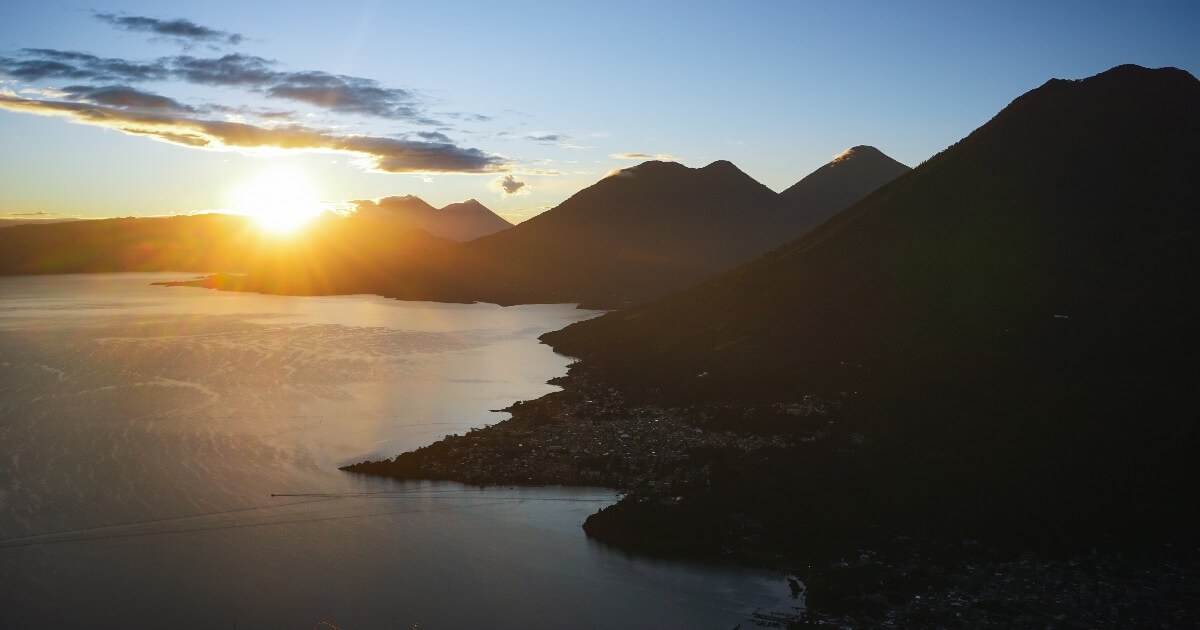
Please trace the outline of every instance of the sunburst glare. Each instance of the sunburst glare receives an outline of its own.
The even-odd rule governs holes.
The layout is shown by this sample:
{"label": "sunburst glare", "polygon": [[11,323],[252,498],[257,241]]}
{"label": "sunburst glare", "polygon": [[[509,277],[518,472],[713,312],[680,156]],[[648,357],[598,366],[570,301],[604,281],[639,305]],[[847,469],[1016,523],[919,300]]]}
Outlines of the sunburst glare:
{"label": "sunburst glare", "polygon": [[278,234],[289,234],[298,230],[323,211],[323,207],[316,195],[309,179],[303,171],[295,169],[279,168],[262,172],[234,189],[230,197],[232,211],[252,217],[263,230]]}

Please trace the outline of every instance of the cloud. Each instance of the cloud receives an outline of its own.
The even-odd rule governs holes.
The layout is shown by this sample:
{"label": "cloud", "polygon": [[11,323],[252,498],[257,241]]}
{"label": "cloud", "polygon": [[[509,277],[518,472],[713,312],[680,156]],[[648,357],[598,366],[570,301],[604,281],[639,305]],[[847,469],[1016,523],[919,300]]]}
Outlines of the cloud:
{"label": "cloud", "polygon": [[569,140],[571,137],[564,134],[534,132],[525,136],[525,139],[537,142],[548,143],[554,143]]}
{"label": "cloud", "polygon": [[210,28],[184,19],[165,20],[142,16],[120,15],[104,12],[94,12],[93,17],[124,31],[143,32],[190,42],[236,45],[242,42],[244,38],[241,34]]}
{"label": "cloud", "polygon": [[186,55],[160,58],[156,63],[161,66],[170,78],[203,85],[230,87],[266,88],[275,83],[284,80],[287,74],[273,69],[275,62],[253,55],[231,53],[219,57],[203,58]]}
{"label": "cloud", "polygon": [[442,112],[437,114],[439,115],[454,119],[467,121],[468,122],[489,122],[493,120],[493,117],[480,114],[457,112]]}
{"label": "cloud", "polygon": [[0,94],[0,109],[33,114],[64,117],[76,123],[95,125],[188,147],[218,150],[247,150],[267,148],[303,151],[325,151],[355,154],[363,158],[373,170],[397,173],[417,173],[440,172],[469,173],[494,172],[508,166],[503,158],[472,148],[459,147],[449,143],[438,143],[359,135],[340,135],[299,125],[285,125],[268,128],[245,123],[199,119],[178,111],[142,111],[113,107],[92,103],[30,99]]}
{"label": "cloud", "polygon": [[102,58],[94,55],[72,51],[62,51],[51,49],[21,49],[21,58],[0,57],[0,73],[27,81],[36,81],[46,79],[66,79],[105,82],[113,81],[128,82],[162,81],[171,77],[161,60],[148,63],[143,63],[114,58]]}
{"label": "cloud", "polygon": [[198,111],[211,112],[225,114],[227,119],[236,119],[248,117],[255,117],[267,120],[278,121],[288,121],[296,119],[298,115],[295,111],[266,109],[243,106],[229,106],[217,104],[207,104],[197,109]]}
{"label": "cloud", "polygon": [[388,119],[404,120],[421,125],[441,124],[424,113],[420,95],[411,90],[387,87],[373,79],[315,71],[281,71],[276,62],[254,55],[231,53],[216,57],[198,57],[187,55],[163,57],[147,62],[138,62],[117,58],[105,58],[85,53],[47,49],[21,49],[19,57],[0,57],[0,73],[26,81],[40,81],[48,79],[65,79],[98,83],[137,83],[176,80],[200,85],[249,89],[273,98],[303,103],[337,113],[365,115]]}
{"label": "cloud", "polygon": [[[302,102],[339,112],[371,115],[383,118],[404,119],[422,119],[427,118],[417,110],[415,94],[407,90],[385,87],[375,80],[351,76],[337,75],[316,71],[289,73],[281,76],[275,84],[265,88],[265,93],[273,97]],[[426,124],[439,124],[431,120],[422,120]]]}
{"label": "cloud", "polygon": [[158,111],[195,112],[195,108],[180,103],[171,98],[122,86],[114,86],[96,87],[80,85],[63,87],[59,91],[66,95],[78,100],[125,109]]}
{"label": "cloud", "polygon": [[529,194],[531,189],[526,182],[518,180],[512,175],[506,175],[494,179],[491,183],[491,188],[508,196]]}
{"label": "cloud", "polygon": [[666,154],[629,153],[617,153],[609,155],[609,158],[631,160],[651,160],[674,161],[678,160],[678,158],[674,156]]}
{"label": "cloud", "polygon": [[446,134],[436,131],[419,131],[412,134],[425,141],[430,142],[452,143],[452,140]]}

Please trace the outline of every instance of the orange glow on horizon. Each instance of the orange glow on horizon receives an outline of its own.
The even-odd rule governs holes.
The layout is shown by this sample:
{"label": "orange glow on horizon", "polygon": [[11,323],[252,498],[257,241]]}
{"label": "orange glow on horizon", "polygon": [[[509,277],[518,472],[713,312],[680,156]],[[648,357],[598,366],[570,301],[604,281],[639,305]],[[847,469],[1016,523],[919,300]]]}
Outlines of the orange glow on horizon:
{"label": "orange glow on horizon", "polygon": [[230,195],[232,212],[252,217],[262,230],[279,235],[291,235],[323,212],[323,207],[313,190],[308,178],[302,171],[293,169],[273,169],[262,173],[234,189]]}

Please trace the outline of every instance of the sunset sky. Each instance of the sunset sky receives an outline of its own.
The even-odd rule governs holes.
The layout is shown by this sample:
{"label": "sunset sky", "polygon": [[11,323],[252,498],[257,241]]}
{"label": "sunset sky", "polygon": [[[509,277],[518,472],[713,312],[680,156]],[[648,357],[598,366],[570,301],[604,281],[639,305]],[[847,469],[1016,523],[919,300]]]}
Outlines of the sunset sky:
{"label": "sunset sky", "polygon": [[1052,78],[1082,78],[1122,63],[1180,67],[1200,75],[1200,2],[811,3],[807,2],[443,2],[128,2],[99,6],[95,2],[6,0],[0,8],[0,216],[143,216],[234,209],[264,180],[300,187],[325,204],[414,193],[436,206],[474,197],[515,223],[543,211],[611,171],[656,156],[695,166],[726,158],[772,189],[781,190],[852,145],[871,144],[912,167],[967,134],[1018,95]]}

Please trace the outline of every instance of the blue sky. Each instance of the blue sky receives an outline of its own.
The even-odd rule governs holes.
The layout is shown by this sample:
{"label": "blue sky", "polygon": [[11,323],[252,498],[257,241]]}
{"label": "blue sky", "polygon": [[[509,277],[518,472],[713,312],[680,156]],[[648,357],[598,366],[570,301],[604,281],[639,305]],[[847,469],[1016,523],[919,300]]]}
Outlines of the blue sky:
{"label": "blue sky", "polygon": [[[918,164],[981,125],[1014,98],[1052,78],[1082,78],[1123,63],[1176,67],[1200,74],[1200,2],[932,2],[876,3],[744,2],[469,3],[332,2],[125,2],[114,4],[7,1],[0,5],[0,88],[10,107],[0,107],[0,216],[39,212],[91,217],[170,214],[229,208],[231,191],[269,169],[299,171],[325,203],[413,193],[437,206],[473,197],[516,222],[551,207],[611,170],[638,163],[621,154],[664,155],[695,167],[726,158],[774,190],[782,190],[850,146],[867,143],[910,165]],[[170,98],[188,111],[171,113],[172,119],[201,120],[205,149],[170,140],[162,122],[152,133],[130,133],[84,120],[103,108],[81,88],[122,86]],[[131,82],[127,76],[15,76],[16,63],[49,59],[22,49],[84,52],[109,60],[168,63],[175,70],[154,80]],[[308,71],[372,81],[353,85],[383,90],[406,111],[382,115],[278,96],[281,88],[312,80]],[[266,61],[271,83],[216,84],[186,80],[177,59],[211,60],[229,54]],[[290,151],[222,147],[229,122],[266,130],[302,126],[308,135]],[[210,37],[165,37],[128,21],[140,17],[183,20],[221,33]],[[411,150],[432,155],[427,161],[394,158]],[[46,103],[73,102],[71,114]],[[109,119],[127,109],[102,109]],[[498,185],[506,175],[515,195]]]}

